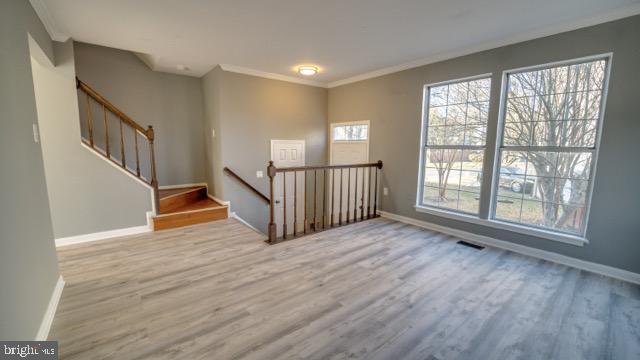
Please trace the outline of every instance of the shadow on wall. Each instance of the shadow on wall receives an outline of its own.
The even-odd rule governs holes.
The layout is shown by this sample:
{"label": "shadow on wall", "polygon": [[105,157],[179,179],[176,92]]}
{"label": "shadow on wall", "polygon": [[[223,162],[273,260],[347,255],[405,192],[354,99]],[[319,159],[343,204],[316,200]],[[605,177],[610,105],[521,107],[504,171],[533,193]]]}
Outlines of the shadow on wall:
{"label": "shadow on wall", "polygon": [[[267,233],[269,218],[269,205],[267,204],[256,195],[235,179],[225,174],[224,181],[224,185],[228,192],[228,198],[223,200],[231,201],[231,211],[248,223],[265,234]],[[256,184],[251,184],[258,190],[269,198],[268,183],[268,178],[264,177],[260,183],[261,186],[256,186]],[[241,213],[237,213],[234,204],[243,204]]]}

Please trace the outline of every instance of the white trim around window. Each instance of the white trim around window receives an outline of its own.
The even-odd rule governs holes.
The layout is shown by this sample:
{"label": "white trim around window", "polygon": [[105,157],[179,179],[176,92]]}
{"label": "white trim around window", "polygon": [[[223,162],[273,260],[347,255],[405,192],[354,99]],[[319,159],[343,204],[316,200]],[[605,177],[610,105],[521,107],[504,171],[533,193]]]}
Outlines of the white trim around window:
{"label": "white trim around window", "polygon": [[[589,242],[586,236],[589,219],[593,189],[593,185],[595,178],[607,97],[613,53],[605,53],[596,55],[513,69],[503,70],[500,94],[500,104],[496,139],[491,177],[491,192],[488,222],[492,224],[496,224],[501,228],[534,236],[555,240],[572,243],[578,241],[584,244]],[[584,227],[579,235],[561,231],[549,230],[544,228],[497,219],[496,214],[497,196],[499,185],[501,153],[509,148],[503,145],[506,113],[506,105],[509,88],[509,75],[520,73],[591,62],[604,59],[606,68],[604,74],[599,114],[597,121],[594,144],[592,148],[584,147],[569,150],[578,150],[592,153],[585,206]],[[553,147],[537,147],[530,146],[527,151],[546,151],[561,148],[561,146]],[[511,147],[517,151],[520,147]]]}
{"label": "white trim around window", "polygon": [[[415,209],[419,212],[456,220],[509,231],[578,246],[582,246],[589,243],[586,237],[598,157],[606,102],[612,64],[612,53],[602,54],[532,66],[506,70],[502,72],[502,80],[500,91],[497,132],[495,147],[487,146],[485,152],[493,149],[494,153],[491,173],[482,175],[491,177],[490,196],[484,197],[484,201],[489,201],[489,213],[476,215],[437,207],[429,206],[422,203],[424,184],[424,165],[427,139],[426,134],[429,106],[429,88],[436,86],[477,79],[491,77],[491,74],[486,74],[425,85],[423,89],[423,99],[421,119],[421,131],[419,161],[419,171]],[[502,220],[495,218],[499,176],[504,126],[508,86],[508,76],[513,73],[545,69],[560,66],[578,64],[596,60],[606,60],[606,66],[601,98],[600,111],[596,127],[595,144],[592,150],[591,169],[585,208],[584,228],[581,234],[576,234],[558,231]],[[485,155],[484,161],[491,157]],[[481,193],[488,190],[482,188]]]}
{"label": "white trim around window", "polygon": [[[480,212],[472,213],[424,204],[425,172],[425,163],[427,148],[438,149],[458,149],[462,151],[467,150],[482,150],[485,155],[487,150],[486,135],[488,123],[488,118],[485,127],[485,137],[483,145],[457,145],[427,146],[428,136],[430,100],[429,95],[431,88],[460,83],[469,82],[476,80],[488,79],[490,85],[492,78],[492,73],[486,73],[477,75],[445,81],[427,84],[423,88],[423,97],[421,117],[419,159],[418,170],[419,168],[415,208],[432,209],[437,212],[441,210],[443,214],[450,213],[460,214],[465,217],[475,217]],[[486,102],[490,103],[490,87],[489,90],[489,98]],[[470,100],[467,99],[467,105]],[[466,119],[465,121],[465,129],[466,127]]]}
{"label": "white trim around window", "polygon": [[485,219],[472,215],[450,211],[443,209],[433,208],[417,205],[414,207],[417,212],[425,213],[464,222],[476,224],[489,227],[513,232],[528,235],[547,240],[551,240],[563,243],[579,246],[583,246],[589,243],[587,238],[567,234],[548,231],[541,229],[533,228],[491,219]]}

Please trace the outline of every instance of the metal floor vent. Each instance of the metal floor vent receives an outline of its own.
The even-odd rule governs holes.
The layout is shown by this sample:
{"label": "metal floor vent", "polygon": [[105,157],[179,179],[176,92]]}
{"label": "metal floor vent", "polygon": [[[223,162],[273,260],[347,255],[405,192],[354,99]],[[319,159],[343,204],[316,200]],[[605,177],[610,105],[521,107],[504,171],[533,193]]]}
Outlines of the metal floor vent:
{"label": "metal floor vent", "polygon": [[479,245],[475,244],[460,240],[456,243],[458,244],[473,248],[477,250],[481,250],[484,249],[484,246]]}

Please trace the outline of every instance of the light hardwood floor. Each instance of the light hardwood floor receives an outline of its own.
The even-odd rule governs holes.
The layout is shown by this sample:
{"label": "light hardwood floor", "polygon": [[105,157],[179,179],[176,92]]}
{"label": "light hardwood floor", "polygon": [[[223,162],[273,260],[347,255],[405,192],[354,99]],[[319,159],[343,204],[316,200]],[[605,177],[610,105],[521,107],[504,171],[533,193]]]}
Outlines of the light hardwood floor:
{"label": "light hardwood floor", "polygon": [[60,269],[67,282],[49,339],[59,340],[60,359],[300,359],[366,358],[374,359],[640,359],[640,287],[590,273],[496,249],[477,250],[460,245],[450,236],[379,218],[268,247],[261,236],[233,219],[179,229],[59,248]]}

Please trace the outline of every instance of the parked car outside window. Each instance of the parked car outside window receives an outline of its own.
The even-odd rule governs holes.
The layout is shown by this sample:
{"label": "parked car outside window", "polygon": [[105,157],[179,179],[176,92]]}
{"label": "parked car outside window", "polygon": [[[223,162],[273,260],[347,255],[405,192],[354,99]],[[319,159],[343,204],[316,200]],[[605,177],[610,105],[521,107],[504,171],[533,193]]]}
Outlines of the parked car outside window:
{"label": "parked car outside window", "polygon": [[525,171],[517,167],[502,167],[500,170],[499,186],[510,190],[514,192],[519,193],[532,194],[534,187],[534,181],[530,179],[525,179]]}

